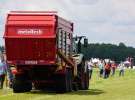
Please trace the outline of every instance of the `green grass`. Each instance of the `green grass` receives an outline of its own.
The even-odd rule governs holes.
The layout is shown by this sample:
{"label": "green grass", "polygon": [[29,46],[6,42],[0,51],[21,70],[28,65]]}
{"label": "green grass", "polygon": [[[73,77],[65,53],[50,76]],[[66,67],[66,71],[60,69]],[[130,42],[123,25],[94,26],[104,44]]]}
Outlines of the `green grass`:
{"label": "green grass", "polygon": [[98,74],[98,70],[97,69],[95,70],[94,68],[94,70],[91,82],[90,89],[86,91],[80,91],[68,93],[60,94],[46,92],[40,91],[34,91],[26,93],[13,93],[12,90],[8,89],[6,89],[0,90],[0,100],[135,100],[135,70],[126,70],[125,75],[124,77],[119,77],[118,74],[118,70],[114,77],[110,77],[109,79],[105,79],[99,78]]}

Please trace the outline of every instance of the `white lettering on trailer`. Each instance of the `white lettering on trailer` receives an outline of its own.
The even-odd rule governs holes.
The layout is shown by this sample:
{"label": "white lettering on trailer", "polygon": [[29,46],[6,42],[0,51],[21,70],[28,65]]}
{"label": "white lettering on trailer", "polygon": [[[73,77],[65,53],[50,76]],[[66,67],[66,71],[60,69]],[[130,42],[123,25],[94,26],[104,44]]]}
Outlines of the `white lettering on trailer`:
{"label": "white lettering on trailer", "polygon": [[39,62],[35,61],[25,61],[25,64],[37,64]]}
{"label": "white lettering on trailer", "polygon": [[40,29],[18,29],[17,32],[17,34],[22,35],[39,35],[43,34],[43,31]]}

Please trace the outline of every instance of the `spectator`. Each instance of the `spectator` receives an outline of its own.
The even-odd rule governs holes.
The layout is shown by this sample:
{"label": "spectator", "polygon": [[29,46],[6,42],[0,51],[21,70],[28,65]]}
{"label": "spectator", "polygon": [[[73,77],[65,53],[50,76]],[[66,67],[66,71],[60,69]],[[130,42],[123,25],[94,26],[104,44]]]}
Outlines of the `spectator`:
{"label": "spectator", "polygon": [[9,66],[6,61],[7,60],[6,57],[6,52],[4,50],[2,53],[2,57],[5,64],[7,68],[7,80],[6,85],[10,87],[11,88],[12,88],[13,76],[12,72],[11,71],[11,67],[15,67],[10,65],[11,66]]}
{"label": "spectator", "polygon": [[99,69],[100,73],[99,71],[99,76],[102,77],[103,76],[104,68],[104,64],[102,60],[101,60],[98,65]]}
{"label": "spectator", "polygon": [[93,66],[94,66],[91,60],[88,62],[89,75],[90,80],[92,75],[93,70]]}
{"label": "spectator", "polygon": [[11,68],[9,68],[13,66],[8,66],[7,64],[7,74],[8,84],[9,88],[12,88],[13,79],[13,75],[11,71]]}
{"label": "spectator", "polygon": [[122,61],[119,65],[119,76],[124,76],[124,67],[125,67],[123,62]]}
{"label": "spectator", "polygon": [[0,60],[0,89],[4,88],[3,87],[3,85],[5,78],[7,70],[7,68],[5,62],[2,60]]}
{"label": "spectator", "polygon": [[104,78],[108,78],[110,74],[111,70],[111,65],[110,61],[105,64],[105,69]]}
{"label": "spectator", "polygon": [[113,62],[111,65],[112,72],[112,76],[114,76],[115,75],[116,65],[114,61]]}

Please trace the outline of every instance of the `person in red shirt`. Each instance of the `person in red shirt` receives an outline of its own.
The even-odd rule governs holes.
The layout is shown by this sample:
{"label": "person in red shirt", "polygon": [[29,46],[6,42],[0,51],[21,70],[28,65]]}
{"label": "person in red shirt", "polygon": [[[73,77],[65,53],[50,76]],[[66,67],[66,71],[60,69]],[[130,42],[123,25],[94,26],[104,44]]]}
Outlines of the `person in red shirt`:
{"label": "person in red shirt", "polygon": [[115,74],[116,65],[114,61],[111,65],[112,75],[113,77]]}
{"label": "person in red shirt", "polygon": [[104,78],[108,78],[110,74],[111,70],[111,65],[110,61],[106,63],[105,66],[105,73]]}

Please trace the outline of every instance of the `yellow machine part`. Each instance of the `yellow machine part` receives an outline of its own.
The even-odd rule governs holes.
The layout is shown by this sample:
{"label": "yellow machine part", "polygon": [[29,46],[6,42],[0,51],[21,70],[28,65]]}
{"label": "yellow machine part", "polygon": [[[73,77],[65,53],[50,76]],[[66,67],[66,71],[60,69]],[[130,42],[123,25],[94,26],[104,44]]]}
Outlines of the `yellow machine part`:
{"label": "yellow machine part", "polygon": [[73,58],[74,62],[72,61],[68,58],[60,51],[58,50],[57,54],[58,54],[60,58],[62,58],[67,65],[71,66],[74,70],[74,72],[73,70],[74,74],[73,72],[74,76],[77,76],[77,65],[74,59]]}

